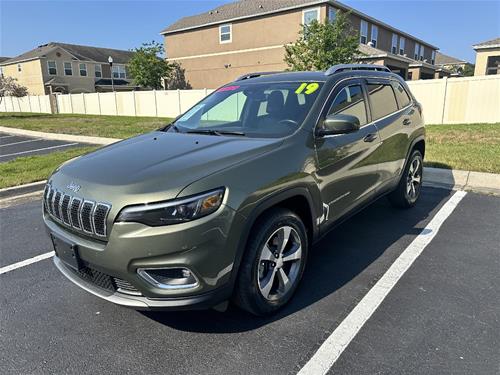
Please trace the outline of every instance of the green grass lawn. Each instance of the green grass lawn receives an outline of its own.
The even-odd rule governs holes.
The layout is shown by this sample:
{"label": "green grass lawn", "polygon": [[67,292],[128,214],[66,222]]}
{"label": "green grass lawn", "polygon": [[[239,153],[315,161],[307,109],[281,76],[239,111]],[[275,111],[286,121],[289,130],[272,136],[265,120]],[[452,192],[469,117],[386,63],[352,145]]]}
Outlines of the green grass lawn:
{"label": "green grass lawn", "polygon": [[481,172],[500,173],[500,123],[494,124],[442,125],[431,125],[426,127],[427,131],[426,152],[426,165],[428,166],[452,169],[469,170]]}
{"label": "green grass lawn", "polygon": [[62,151],[57,151],[49,154],[21,157],[6,162],[0,163],[0,188],[16,186],[33,182],[45,180],[59,165],[68,160],[97,149],[97,147],[80,147]]}
{"label": "green grass lawn", "polygon": [[111,116],[75,115],[57,115],[33,113],[0,113],[0,126],[10,127],[28,130],[56,133],[114,138],[128,138],[132,136],[154,130],[169,123],[172,119],[168,118],[142,117]]}
{"label": "green grass lawn", "polygon": [[[427,125],[427,138],[426,161],[427,166],[495,173],[500,173],[500,123],[495,124],[445,125]],[[6,126],[24,129],[58,133],[119,138],[126,138],[156,129],[169,122],[168,118],[147,118],[104,116],[66,115],[53,115],[18,113],[0,113],[0,126]],[[83,147],[64,151],[56,152],[46,155],[22,157],[5,163],[0,163],[0,188],[14,186],[46,179],[49,174],[59,165],[63,162],[84,153],[92,151],[96,147]]]}

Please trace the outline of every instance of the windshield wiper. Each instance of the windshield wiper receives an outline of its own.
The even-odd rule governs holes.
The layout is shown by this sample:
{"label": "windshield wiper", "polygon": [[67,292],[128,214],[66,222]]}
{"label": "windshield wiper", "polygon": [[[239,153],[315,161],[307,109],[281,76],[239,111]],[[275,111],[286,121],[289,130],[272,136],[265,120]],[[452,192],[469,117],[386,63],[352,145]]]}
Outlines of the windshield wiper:
{"label": "windshield wiper", "polygon": [[195,130],[190,130],[185,133],[192,134],[203,134],[219,136],[228,135],[241,136],[245,136],[246,134],[242,132],[234,131],[217,130],[211,129],[199,129]]}

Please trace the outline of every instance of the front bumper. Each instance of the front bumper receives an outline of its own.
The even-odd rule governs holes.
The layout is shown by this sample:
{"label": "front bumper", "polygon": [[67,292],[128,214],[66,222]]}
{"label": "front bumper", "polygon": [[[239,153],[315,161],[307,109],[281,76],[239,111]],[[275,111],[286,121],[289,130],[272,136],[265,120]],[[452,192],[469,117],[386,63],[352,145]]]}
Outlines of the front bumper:
{"label": "front bumper", "polygon": [[131,308],[138,310],[159,310],[208,309],[228,299],[231,294],[231,290],[227,285],[217,290],[203,294],[190,297],[170,298],[163,298],[154,299],[141,296],[135,296],[117,292],[110,292],[96,286],[92,283],[86,281],[78,276],[55,255],[53,259],[55,265],[62,274],[79,287],[96,296],[118,305]]}
{"label": "front bumper", "polygon": [[[111,278],[118,278],[127,282],[139,292],[134,295],[111,288],[106,289],[84,278],[56,256],[54,262],[57,268],[70,280],[90,293],[116,304],[141,310],[162,309],[199,309],[212,307],[228,299],[231,295],[234,278],[233,270],[238,248],[239,231],[246,220],[224,204],[216,213],[189,223],[154,228],[136,223],[118,223],[113,225],[107,242],[102,242],[71,231],[44,214],[44,220],[47,232],[77,246],[79,257],[86,266]],[[137,274],[137,270],[143,268],[151,269],[168,267],[185,267],[192,271],[199,282],[193,289],[160,289]]]}

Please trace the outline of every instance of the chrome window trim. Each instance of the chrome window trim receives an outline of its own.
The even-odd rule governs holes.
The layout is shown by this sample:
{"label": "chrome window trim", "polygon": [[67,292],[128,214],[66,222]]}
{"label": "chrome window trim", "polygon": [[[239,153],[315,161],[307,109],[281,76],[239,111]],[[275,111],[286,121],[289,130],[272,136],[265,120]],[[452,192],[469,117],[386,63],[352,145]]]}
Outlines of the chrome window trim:
{"label": "chrome window trim", "polygon": [[[328,102],[333,95],[334,92],[340,84],[346,81],[352,80],[363,79],[369,80],[370,78],[377,79],[385,80],[391,82],[398,82],[400,81],[390,78],[369,77],[357,76],[351,76],[343,79],[339,81],[334,85],[330,91],[326,100],[325,100],[319,113],[313,130],[313,135],[317,138],[316,134],[316,130],[319,125],[320,120],[321,116],[325,109]],[[377,122],[383,120],[387,118],[403,111],[413,106],[415,103],[413,96],[408,93],[411,99],[410,104],[405,107],[398,110],[399,111],[394,112],[376,120],[374,120],[359,128],[361,129],[373,125]],[[335,137],[344,135],[346,134],[334,134],[332,135],[327,135],[320,137],[322,139]],[[371,111],[370,116],[371,118]]]}

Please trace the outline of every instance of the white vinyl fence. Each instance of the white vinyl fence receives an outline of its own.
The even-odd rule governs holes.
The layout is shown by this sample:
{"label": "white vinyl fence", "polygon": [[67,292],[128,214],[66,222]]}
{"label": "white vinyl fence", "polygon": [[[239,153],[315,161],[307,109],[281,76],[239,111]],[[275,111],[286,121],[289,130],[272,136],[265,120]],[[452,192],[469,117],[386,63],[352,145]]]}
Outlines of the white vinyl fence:
{"label": "white vinyl fence", "polygon": [[47,113],[51,113],[50,98],[49,94],[42,96],[27,96],[18,98],[14,97],[6,97],[0,98],[0,112],[24,112]]}
{"label": "white vinyl fence", "polygon": [[429,124],[485,123],[496,123],[500,122],[500,75],[492,75],[490,76],[483,76],[456,78],[411,81],[407,82],[412,92],[423,107],[425,122]]}
{"label": "white vinyl fence", "polygon": [[[500,75],[487,76],[411,81],[407,83],[419,102],[423,105],[426,124],[480,123],[491,123],[500,122]],[[119,115],[132,116],[174,117],[186,111],[200,100],[213,91],[208,89],[200,90],[170,90],[77,94],[57,95],[57,112],[67,114]],[[21,98],[5,97],[0,104],[0,112],[28,112],[51,113],[50,96],[29,96]],[[238,109],[238,97],[234,104]]]}

